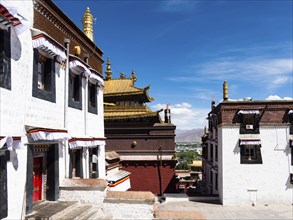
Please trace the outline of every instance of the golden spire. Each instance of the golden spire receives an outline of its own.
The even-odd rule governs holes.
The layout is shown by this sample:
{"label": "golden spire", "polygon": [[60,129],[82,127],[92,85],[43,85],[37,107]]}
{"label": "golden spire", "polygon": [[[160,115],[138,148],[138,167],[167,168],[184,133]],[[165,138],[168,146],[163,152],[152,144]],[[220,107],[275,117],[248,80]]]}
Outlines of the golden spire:
{"label": "golden spire", "polygon": [[106,80],[108,80],[112,79],[112,75],[111,77],[112,73],[111,68],[110,58],[108,56],[107,63],[107,68],[105,73],[107,76],[106,75]]}
{"label": "golden spire", "polygon": [[223,100],[228,100],[228,85],[226,81],[226,79],[223,84]]}
{"label": "golden spire", "polygon": [[83,31],[87,37],[93,41],[94,41],[93,34],[93,16],[90,12],[90,11],[89,7],[86,8],[86,12],[83,16],[83,21],[82,19],[83,25],[84,30]]}

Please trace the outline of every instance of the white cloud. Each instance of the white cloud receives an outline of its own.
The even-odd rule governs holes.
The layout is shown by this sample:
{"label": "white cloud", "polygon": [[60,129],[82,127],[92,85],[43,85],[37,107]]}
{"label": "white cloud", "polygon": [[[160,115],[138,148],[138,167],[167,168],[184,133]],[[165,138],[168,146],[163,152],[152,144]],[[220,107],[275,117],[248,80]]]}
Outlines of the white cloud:
{"label": "white cloud", "polygon": [[185,11],[189,11],[195,7],[195,5],[200,1],[198,0],[164,0],[166,1],[162,1],[160,6],[160,10],[166,12],[176,12]]}
{"label": "white cloud", "polygon": [[[203,128],[207,125],[207,121],[206,119],[207,115],[210,111],[210,109],[208,108],[197,108],[188,103],[176,103],[178,104],[170,105],[171,115],[171,120],[173,124],[177,126],[177,129],[183,130],[188,129],[199,128]],[[162,108],[166,109],[166,104],[157,104],[153,106],[152,107],[153,110],[157,110]],[[163,112],[161,116],[163,120],[164,119]]]}
{"label": "white cloud", "polygon": [[282,100],[282,98],[276,95],[272,95],[268,96],[265,100]]}
{"label": "white cloud", "polygon": [[272,95],[268,96],[265,100],[293,100],[293,98],[289,97],[284,97],[283,99],[277,95]]}
{"label": "white cloud", "polygon": [[[197,82],[204,82],[214,80],[236,80],[246,82],[244,83],[258,84],[261,82],[262,85],[266,86],[266,89],[272,92],[273,90],[282,86],[290,82],[290,79],[292,79],[293,65],[292,58],[264,58],[254,57],[239,59],[228,57],[226,57],[203,63],[191,66],[185,71],[191,76],[187,77],[183,76],[177,77],[169,77],[168,79],[173,81],[190,82],[192,81]],[[194,76],[190,75],[190,73],[195,73],[198,75]]]}

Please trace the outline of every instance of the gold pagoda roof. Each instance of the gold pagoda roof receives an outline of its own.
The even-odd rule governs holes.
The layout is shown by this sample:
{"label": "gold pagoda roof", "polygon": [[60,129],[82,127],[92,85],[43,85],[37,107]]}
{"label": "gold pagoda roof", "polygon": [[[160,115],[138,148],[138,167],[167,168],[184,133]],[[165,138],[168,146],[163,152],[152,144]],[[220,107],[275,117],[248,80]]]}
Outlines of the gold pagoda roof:
{"label": "gold pagoda roof", "polygon": [[133,95],[137,96],[141,95],[145,97],[145,102],[150,102],[154,100],[152,97],[150,97],[147,91],[150,89],[150,85],[144,88],[138,88],[134,86],[134,79],[132,78],[119,78],[117,79],[113,79],[105,80],[104,89],[104,96],[105,98],[109,97],[122,96],[126,96]]}
{"label": "gold pagoda roof", "polygon": [[154,112],[147,106],[131,106],[127,107],[123,106],[124,107],[114,106],[104,106],[104,119],[107,120],[125,119],[136,118],[150,118],[154,117],[158,118],[158,122],[162,122],[159,114],[163,109]]}

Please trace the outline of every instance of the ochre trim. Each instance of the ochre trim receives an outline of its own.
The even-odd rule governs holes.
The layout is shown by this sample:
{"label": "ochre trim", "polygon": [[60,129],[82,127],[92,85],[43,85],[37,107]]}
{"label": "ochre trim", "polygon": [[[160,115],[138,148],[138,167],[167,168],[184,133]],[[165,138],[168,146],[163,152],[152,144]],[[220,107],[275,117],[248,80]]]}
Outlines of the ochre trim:
{"label": "ochre trim", "polygon": [[127,177],[120,180],[113,184],[112,184],[107,185],[110,187],[114,187],[122,183],[130,178],[128,175]]}
{"label": "ochre trim", "polygon": [[40,128],[34,128],[36,129],[32,129],[27,132],[28,133],[30,134],[33,133],[42,131],[43,132],[60,133],[67,133],[67,130],[55,129]]}

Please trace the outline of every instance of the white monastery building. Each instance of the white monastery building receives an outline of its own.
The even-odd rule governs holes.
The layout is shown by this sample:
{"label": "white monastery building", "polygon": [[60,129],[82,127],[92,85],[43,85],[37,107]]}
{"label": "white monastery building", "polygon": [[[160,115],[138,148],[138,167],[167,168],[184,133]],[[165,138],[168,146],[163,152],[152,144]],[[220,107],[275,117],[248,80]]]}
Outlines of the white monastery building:
{"label": "white monastery building", "polygon": [[59,185],[65,178],[105,178],[105,150],[103,97],[104,85],[102,74],[103,53],[93,41],[92,23],[86,21],[92,17],[88,8],[83,18],[84,32],[77,27],[51,0],[18,0],[0,0],[0,161],[1,165],[0,174],[0,218],[19,219],[31,212],[33,204],[40,200],[56,201],[59,197]]}
{"label": "white monastery building", "polygon": [[208,115],[209,127],[203,138],[203,168],[204,170],[203,179],[205,186],[205,193],[219,195],[220,202],[224,205],[239,205],[276,204],[283,203],[292,205],[293,201],[293,131],[293,100],[281,100],[275,101],[264,100],[258,101],[250,99],[238,100],[229,100],[227,83],[224,81],[223,90],[223,101],[216,106],[214,101],[212,101],[211,111]]}

